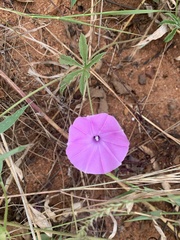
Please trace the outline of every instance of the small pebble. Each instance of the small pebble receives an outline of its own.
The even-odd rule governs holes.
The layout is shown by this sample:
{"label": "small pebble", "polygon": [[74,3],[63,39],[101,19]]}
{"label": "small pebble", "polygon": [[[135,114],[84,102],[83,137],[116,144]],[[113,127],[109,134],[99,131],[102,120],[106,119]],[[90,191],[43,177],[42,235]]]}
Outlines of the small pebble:
{"label": "small pebble", "polygon": [[142,75],[141,73],[138,77],[138,83],[141,85],[146,85],[146,77],[144,73]]}

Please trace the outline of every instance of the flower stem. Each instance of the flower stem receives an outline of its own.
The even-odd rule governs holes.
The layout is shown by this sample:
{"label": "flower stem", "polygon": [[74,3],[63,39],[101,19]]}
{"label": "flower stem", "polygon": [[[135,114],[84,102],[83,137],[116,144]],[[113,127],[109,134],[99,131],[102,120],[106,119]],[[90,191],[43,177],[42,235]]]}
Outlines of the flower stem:
{"label": "flower stem", "polygon": [[94,113],[92,103],[92,102],[90,94],[90,90],[88,82],[87,83],[87,90],[89,101],[91,112],[92,116]]}

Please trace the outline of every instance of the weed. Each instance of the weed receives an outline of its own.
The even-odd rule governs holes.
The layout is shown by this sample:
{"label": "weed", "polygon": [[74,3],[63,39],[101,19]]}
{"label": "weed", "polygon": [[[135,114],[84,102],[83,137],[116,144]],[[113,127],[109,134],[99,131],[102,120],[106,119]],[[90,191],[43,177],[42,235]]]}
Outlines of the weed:
{"label": "weed", "polygon": [[164,41],[166,42],[170,42],[172,40],[176,33],[180,28],[180,18],[174,14],[172,13],[166,13],[166,15],[170,18],[168,19],[163,20],[160,24],[162,24],[160,25],[166,24],[170,27],[171,31],[165,38]]}
{"label": "weed", "polygon": [[[4,152],[3,147],[0,143],[0,185],[3,191],[4,196],[5,200],[5,204],[4,221],[4,227],[0,226],[0,239],[6,239],[6,236],[9,236],[9,234],[6,228],[7,227],[8,211],[8,200],[5,186],[4,185],[1,175],[2,174],[3,162],[4,160],[9,158],[11,156],[24,150],[27,146],[20,146],[10,151],[6,152]],[[18,110],[13,114],[12,115],[7,117],[1,122],[0,123],[0,132],[2,140],[4,140],[4,138],[3,133],[7,130],[12,126],[14,125],[14,124],[24,112],[27,107],[28,106],[25,106]]]}
{"label": "weed", "polygon": [[[4,218],[0,223],[4,227],[0,227],[0,239],[4,239],[8,233],[5,226],[13,224],[15,228],[22,228],[26,229],[33,239],[37,239],[36,233],[44,233],[39,236],[42,239],[56,239],[60,240],[65,239],[101,239],[96,237],[96,233],[93,233],[94,237],[89,237],[88,229],[96,224],[98,219],[113,215],[113,216],[127,221],[160,220],[174,232],[174,225],[178,225],[178,221],[163,216],[178,215],[180,212],[166,212],[153,206],[155,202],[163,202],[179,207],[179,189],[171,188],[163,189],[163,183],[179,183],[179,167],[176,166],[169,169],[161,170],[154,169],[154,171],[124,179],[124,180],[117,178],[113,175],[107,174],[101,183],[97,183],[97,179],[101,181],[100,176],[95,176],[91,182],[93,176],[85,176],[85,182],[82,176],[79,184],[78,178],[73,178],[73,174],[71,175],[74,185],[70,187],[63,182],[65,190],[58,188],[56,194],[63,195],[64,207],[68,203],[72,203],[72,207],[67,210],[59,209],[56,206],[47,208],[55,215],[55,219],[59,217],[58,221],[53,224],[52,228],[38,226],[32,219],[32,224],[28,226],[21,224],[7,222],[8,208],[8,202],[12,196],[6,196],[6,191],[2,181],[0,181],[4,193],[5,205]],[[88,45],[85,37],[82,33],[79,40],[79,50],[80,58],[75,58],[61,54],[60,63],[65,65],[72,66],[72,70],[63,78],[60,87],[61,94],[74,80],[78,81],[80,91],[83,96],[88,90],[88,81],[91,76],[91,72],[116,98],[120,106],[122,103],[121,96],[117,96],[106,81],[103,82],[100,77],[92,68],[104,55],[101,49],[90,58],[89,55]],[[31,18],[55,20],[70,22],[72,24],[77,23],[92,27],[96,30],[97,28],[103,30],[129,34],[129,36],[135,36],[142,37],[141,34],[131,32],[131,22],[132,18],[129,18],[128,31],[124,31],[128,28],[110,28],[106,25],[100,23],[95,25],[94,22],[81,20],[78,18],[83,17],[100,16],[110,18],[113,16],[117,18],[121,15],[132,17],[135,14],[144,14],[152,12],[156,13],[160,10],[145,10],[141,9],[123,11],[95,12],[90,13],[65,16],[52,16],[36,14],[30,14],[22,13],[6,9],[2,10],[14,13],[20,16]],[[48,132],[47,126],[50,125],[67,139],[69,135],[58,128],[54,123],[53,118],[47,118],[46,114],[29,99],[29,103],[36,113],[38,120],[42,125],[44,130]],[[0,123],[0,134],[8,130],[21,115],[25,111],[26,107],[24,107]],[[137,116],[159,133],[155,136],[163,135],[178,144],[178,140],[164,129],[164,131],[143,115],[137,112]],[[179,29],[179,18],[172,14],[167,14],[170,19],[162,21],[162,24],[166,24],[171,25],[172,30],[168,39],[169,42]],[[44,83],[43,87],[31,92],[26,96],[22,92],[20,101],[15,101],[16,106],[36,93],[62,79],[57,79],[49,83]],[[0,155],[0,173],[2,170],[3,160],[19,152],[24,150],[27,146],[21,146]],[[19,196],[22,200],[26,218],[32,215],[32,213],[28,215],[25,206],[30,207],[29,201],[23,202],[26,195],[19,190]],[[104,199],[98,204],[96,204],[96,191],[104,191],[104,195],[109,197]],[[117,40],[109,37],[110,45],[106,45],[104,49],[107,49],[112,44],[119,46],[122,42],[118,34]],[[83,198],[83,204],[80,209],[73,209],[74,198],[76,203]],[[39,190],[35,193],[26,193],[30,196],[45,194],[45,192]],[[18,35],[25,38],[30,30],[29,29]],[[65,176],[63,169],[68,169],[67,165],[62,168],[62,177],[58,179],[64,181],[63,177]],[[53,145],[53,153],[63,158],[63,153],[61,156]],[[48,124],[44,126],[41,121],[43,117],[47,120]],[[15,106],[13,105],[11,109],[7,109],[0,117],[5,115]],[[75,4],[77,0],[71,0],[71,7]],[[135,210],[133,206],[137,204],[141,206]],[[50,135],[48,135],[48,148],[50,145]],[[153,159],[155,155],[145,154],[149,156]],[[101,37],[107,37],[102,31]],[[43,45],[41,42],[41,49],[49,44]],[[47,145],[45,147],[43,137],[43,152]],[[39,207],[39,202],[35,201],[35,205]],[[48,220],[54,221],[48,214]],[[39,217],[44,216],[41,210]],[[40,140],[38,134],[38,144],[41,144]],[[50,238],[51,233],[56,238]],[[29,50],[31,46],[27,50],[29,57],[30,55]],[[138,122],[139,130],[142,125]],[[129,151],[136,151],[134,147]],[[40,154],[33,149],[36,155]],[[158,189],[153,186],[158,184]],[[138,142],[138,148],[140,149],[140,143]],[[157,158],[152,162],[158,162]],[[86,192],[90,193],[86,198]],[[44,32],[48,29],[43,27]],[[112,68],[113,66],[113,55],[112,56]],[[130,131],[133,136],[134,130]],[[133,42],[134,38],[128,40]],[[116,225],[111,217],[112,223]],[[118,112],[122,108],[117,108]],[[57,172],[61,172],[58,167]],[[116,43],[118,38],[120,42]],[[176,128],[172,126],[171,130]],[[154,1],[159,4],[158,0]],[[68,171],[70,176],[71,170]],[[49,189],[46,194],[50,193]],[[112,70],[116,71],[116,67]],[[126,113],[124,117],[128,117]],[[143,144],[145,141],[143,136]],[[124,103],[123,107],[127,106]],[[75,231],[75,234],[70,233]],[[30,40],[37,40],[32,38]],[[69,117],[71,122],[71,115]],[[51,175],[49,171],[48,176]],[[111,196],[111,189],[113,192]],[[83,186],[80,186],[82,182]],[[57,216],[58,212],[60,216]]]}
{"label": "weed", "polygon": [[61,55],[60,59],[60,63],[63,64],[71,66],[76,66],[77,70],[75,70],[68,74],[64,78],[61,84],[60,89],[61,93],[63,93],[63,92],[68,85],[76,78],[79,78],[79,88],[82,95],[84,95],[84,92],[86,88],[86,83],[90,76],[90,70],[92,66],[99,62],[102,57],[103,57],[105,53],[101,53],[94,56],[92,59],[88,60],[88,47],[86,39],[84,35],[82,34],[80,35],[79,44],[79,51],[81,58],[82,64],[81,64],[71,57],[69,57],[71,56]]}

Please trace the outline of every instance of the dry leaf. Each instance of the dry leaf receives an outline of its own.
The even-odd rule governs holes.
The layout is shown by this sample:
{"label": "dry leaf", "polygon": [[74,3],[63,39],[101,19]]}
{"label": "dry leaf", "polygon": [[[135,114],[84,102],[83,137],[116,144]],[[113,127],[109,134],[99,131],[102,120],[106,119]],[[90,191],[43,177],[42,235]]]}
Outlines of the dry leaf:
{"label": "dry leaf", "polygon": [[139,149],[148,155],[152,158],[154,155],[153,151],[149,148],[143,145],[139,147]]}
{"label": "dry leaf", "polygon": [[117,228],[118,228],[117,222],[113,215],[110,213],[109,215],[111,218],[113,222],[113,230],[111,234],[108,238],[109,239],[113,239],[115,236],[117,232]]}
{"label": "dry leaf", "polygon": [[26,3],[34,2],[34,0],[17,0],[15,1]]}
{"label": "dry leaf", "polygon": [[[29,204],[29,207],[31,210],[32,215],[33,219],[32,218],[33,223],[39,227],[39,228],[43,229],[48,228],[48,230],[52,230],[52,225],[50,221],[49,222],[45,215],[37,210],[33,207],[31,206],[33,205]],[[50,237],[52,237],[52,233],[45,233]]]}
{"label": "dry leaf", "polygon": [[54,222],[57,222],[56,217],[57,217],[55,213],[51,211],[51,209],[49,205],[50,201],[49,197],[47,195],[44,205],[45,212],[49,219],[50,219]]}
{"label": "dry leaf", "polygon": [[142,48],[152,41],[155,40],[159,39],[160,38],[168,32],[168,28],[167,25],[164,24],[162,25],[153,33],[144,40],[140,41],[139,43],[134,46],[136,47],[140,48],[138,49]]}
{"label": "dry leaf", "polygon": [[161,228],[153,218],[153,220],[154,226],[160,235],[161,236],[161,240],[167,240],[167,239],[164,233]]}
{"label": "dry leaf", "polygon": [[170,183],[165,181],[161,183],[162,186],[164,190],[170,190],[171,189],[171,185],[169,184]]}
{"label": "dry leaf", "polygon": [[63,216],[63,218],[65,218],[73,215],[73,213],[76,217],[77,213],[76,210],[81,209],[83,205],[83,201],[79,201],[81,202],[74,203],[73,206],[73,210],[72,212],[72,208],[65,208],[63,212],[60,217],[57,218],[57,221],[61,221]]}
{"label": "dry leaf", "polygon": [[[153,10],[153,8],[150,4],[146,3],[144,3],[146,9],[149,10]],[[148,18],[149,16],[152,20],[154,16],[154,14],[152,12],[150,13],[148,13]]]}
{"label": "dry leaf", "polygon": [[168,2],[167,0],[167,4],[169,8],[170,10],[171,8],[171,10],[176,8],[176,4],[177,4],[175,0],[169,0]]}
{"label": "dry leaf", "polygon": [[91,97],[97,98],[101,99],[99,101],[98,113],[103,113],[101,112],[108,113],[108,104],[106,98],[106,94],[104,90],[102,89],[104,88],[90,88],[90,91]]}
{"label": "dry leaf", "polygon": [[110,77],[106,80],[108,80],[108,83],[112,84],[117,94],[124,95],[133,94],[132,88],[127,84],[121,80],[119,76],[118,76],[113,72],[112,72]]}
{"label": "dry leaf", "polygon": [[126,203],[126,206],[125,204],[127,211],[128,214],[131,212],[134,205],[134,203],[132,202],[128,202],[130,203]]}
{"label": "dry leaf", "polygon": [[17,166],[16,165],[15,163],[14,166],[14,167],[17,174],[20,180],[23,182],[23,173],[21,169]]}
{"label": "dry leaf", "polygon": [[[83,201],[79,201],[81,202],[74,203],[73,206],[73,212],[76,216],[77,214],[76,210],[81,209],[83,205]],[[72,209],[71,208],[67,208],[65,212],[68,212],[66,213],[67,215],[65,216],[71,216],[72,214]]]}
{"label": "dry leaf", "polygon": [[115,80],[117,79],[112,79],[112,83],[117,93],[121,95],[126,95],[128,94],[133,90],[130,88],[131,87],[126,84],[120,83],[122,82]]}
{"label": "dry leaf", "polygon": [[149,155],[151,158],[151,163],[154,170],[156,171],[160,170],[159,164],[158,163],[155,158],[154,156],[153,158],[154,154],[153,151],[149,148],[143,145],[139,147],[140,149],[141,150],[145,153]]}
{"label": "dry leaf", "polygon": [[98,112],[99,113],[108,113],[109,111],[109,109],[106,98],[101,98],[99,103]]}
{"label": "dry leaf", "polygon": [[180,56],[179,56],[175,58],[175,60],[180,61]]}
{"label": "dry leaf", "polygon": [[96,98],[104,98],[104,90],[101,88],[92,88],[91,86],[90,91],[91,97]]}

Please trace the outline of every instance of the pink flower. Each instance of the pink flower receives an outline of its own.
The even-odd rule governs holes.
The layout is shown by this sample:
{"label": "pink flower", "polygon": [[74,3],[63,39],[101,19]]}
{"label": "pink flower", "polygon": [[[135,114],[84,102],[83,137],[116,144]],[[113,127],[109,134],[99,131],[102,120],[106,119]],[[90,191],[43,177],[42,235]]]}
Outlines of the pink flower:
{"label": "pink flower", "polygon": [[98,114],[85,117],[79,117],[75,119],[74,123],[70,126],[69,133],[69,137],[67,145],[66,153],[69,159],[74,166],[78,169],[86,173],[97,174],[104,174],[109,172],[115,169],[120,166],[126,155],[128,151],[129,147],[129,142],[123,130],[117,121],[114,117],[105,113],[100,113],[102,114]]}

